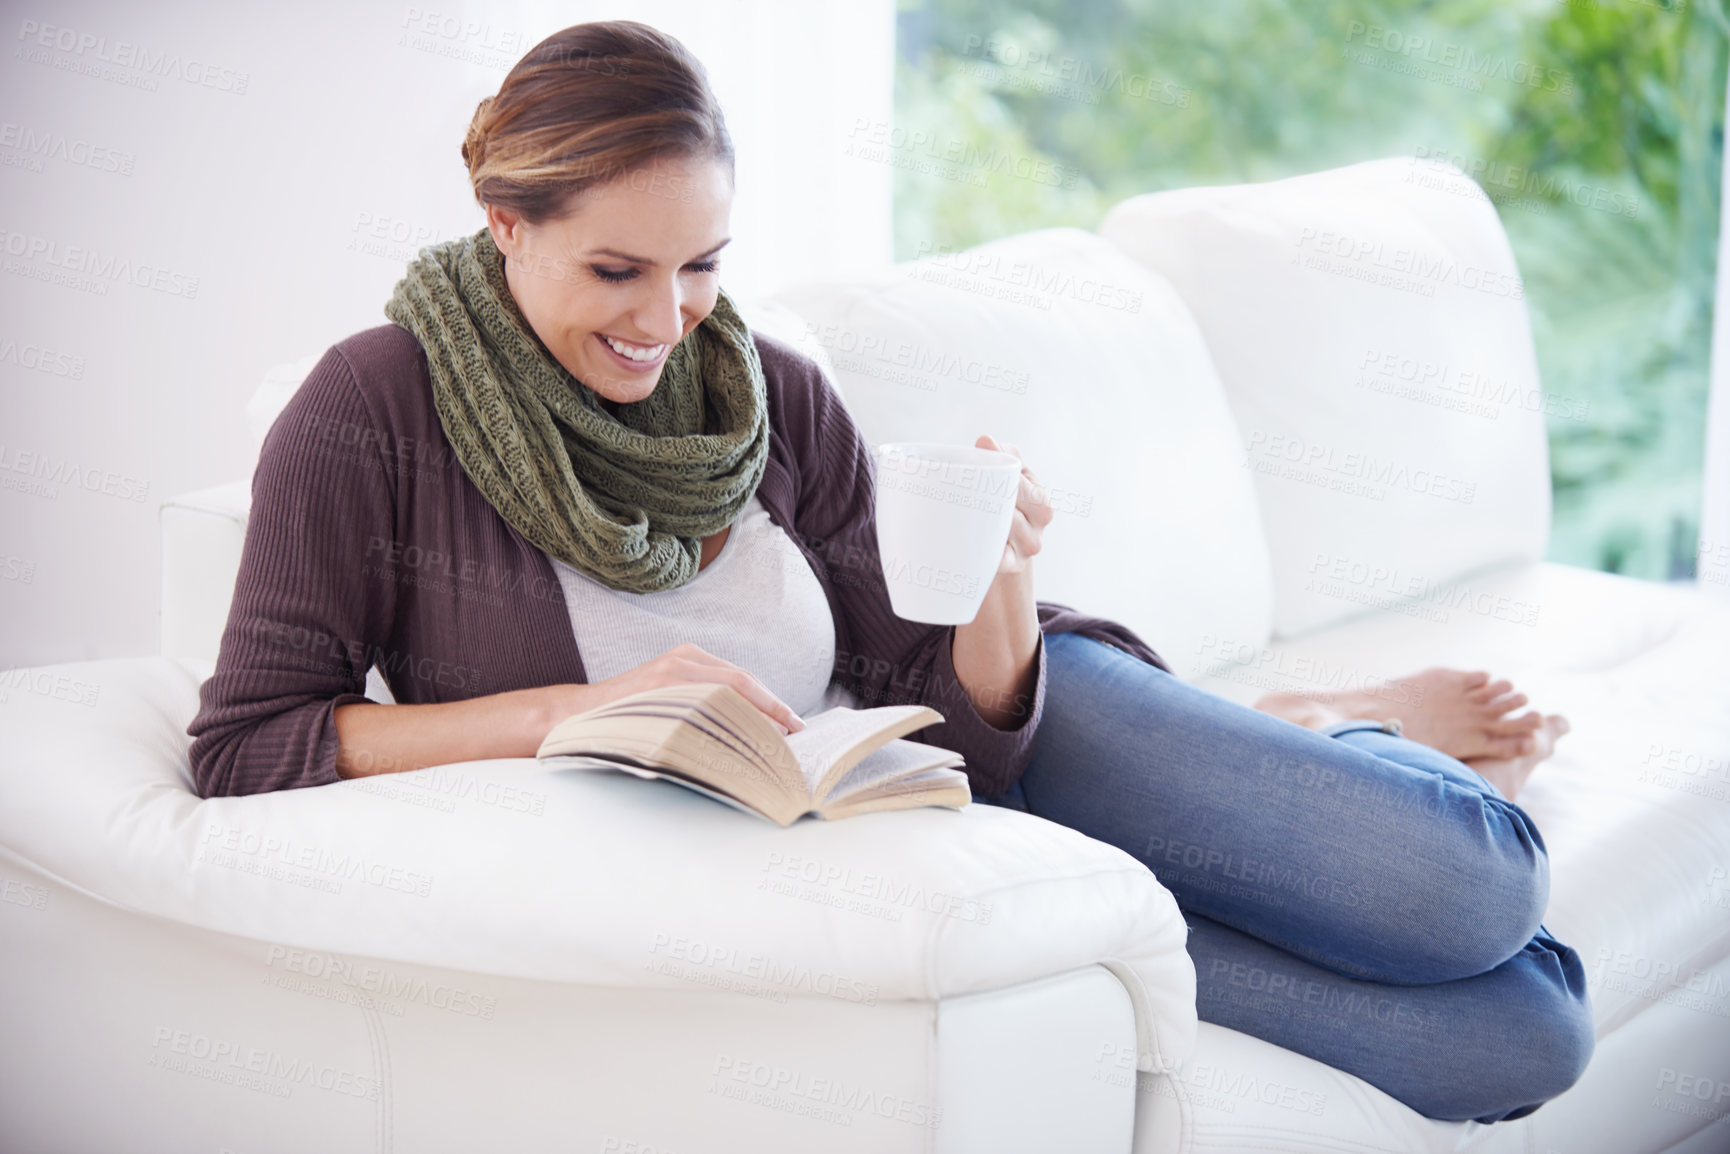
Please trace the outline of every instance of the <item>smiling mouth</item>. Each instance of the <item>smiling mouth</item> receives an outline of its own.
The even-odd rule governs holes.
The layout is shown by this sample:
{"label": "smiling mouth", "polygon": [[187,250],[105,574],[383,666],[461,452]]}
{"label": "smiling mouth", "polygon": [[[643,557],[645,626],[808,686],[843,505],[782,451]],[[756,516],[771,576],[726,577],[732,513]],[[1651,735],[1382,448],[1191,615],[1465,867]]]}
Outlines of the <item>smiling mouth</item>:
{"label": "smiling mouth", "polygon": [[595,334],[616,360],[632,370],[643,371],[657,366],[664,358],[671,346],[666,344],[645,345],[598,333]]}

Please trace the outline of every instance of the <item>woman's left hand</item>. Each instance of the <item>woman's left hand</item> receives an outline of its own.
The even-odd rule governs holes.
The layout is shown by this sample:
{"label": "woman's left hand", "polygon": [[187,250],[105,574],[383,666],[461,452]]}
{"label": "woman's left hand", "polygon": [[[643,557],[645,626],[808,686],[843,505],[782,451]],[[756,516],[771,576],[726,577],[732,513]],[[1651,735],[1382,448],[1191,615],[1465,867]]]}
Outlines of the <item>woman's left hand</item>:
{"label": "woman's left hand", "polygon": [[[998,569],[973,622],[956,626],[951,653],[957,676],[981,718],[997,729],[1013,729],[1024,719],[1037,693],[1037,656],[1041,633],[1033,587],[1032,559],[1041,549],[1044,528],[1053,518],[1053,508],[1043,487],[1023,463],[1018,483],[1015,510]],[[980,435],[974,447],[1005,452],[1020,460],[1020,452],[1014,445],[997,443],[990,435]]]}
{"label": "woman's left hand", "polygon": [[[1031,558],[1041,550],[1043,531],[1055,515],[1047,493],[1034,475],[1023,462],[1016,500],[1016,507],[1007,541],[997,571],[998,575],[1026,573],[1031,569]],[[991,436],[982,434],[976,440],[975,447],[1005,452],[1021,461],[1021,453],[1014,444],[996,442]]]}

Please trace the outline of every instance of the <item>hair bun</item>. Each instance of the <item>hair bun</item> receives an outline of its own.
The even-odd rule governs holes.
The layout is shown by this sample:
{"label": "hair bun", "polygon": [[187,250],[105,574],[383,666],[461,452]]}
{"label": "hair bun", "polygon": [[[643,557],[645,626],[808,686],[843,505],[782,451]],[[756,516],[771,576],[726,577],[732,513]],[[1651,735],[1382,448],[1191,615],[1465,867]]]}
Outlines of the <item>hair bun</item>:
{"label": "hair bun", "polygon": [[483,163],[485,154],[486,134],[484,123],[486,115],[494,100],[493,95],[482,99],[478,104],[461,147],[461,155],[472,174]]}

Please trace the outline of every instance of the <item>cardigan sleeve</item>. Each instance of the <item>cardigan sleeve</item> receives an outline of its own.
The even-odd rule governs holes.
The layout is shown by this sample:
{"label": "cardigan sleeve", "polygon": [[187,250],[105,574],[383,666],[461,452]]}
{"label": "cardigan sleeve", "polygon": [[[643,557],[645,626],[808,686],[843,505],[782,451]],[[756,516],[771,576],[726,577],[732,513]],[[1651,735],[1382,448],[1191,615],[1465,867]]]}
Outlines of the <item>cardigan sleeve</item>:
{"label": "cardigan sleeve", "polygon": [[956,627],[907,622],[891,610],[875,532],[875,465],[870,449],[835,389],[815,364],[801,358],[807,380],[786,396],[809,411],[790,415],[783,427],[797,469],[795,526],[802,545],[823,572],[836,618],[837,648],[833,681],[845,686],[865,706],[919,703],[941,712],[945,721],[914,734],[913,738],[962,754],[974,795],[995,798],[1009,789],[1026,768],[1043,705],[1046,681],[1043,633],[1036,646],[1033,692],[1015,703],[1025,711],[1012,729],[998,729],[980,715],[956,674],[951,649]]}
{"label": "cardigan sleeve", "polygon": [[284,409],[265,439],[252,483],[251,508],[236,583],[214,673],[200,688],[200,710],[188,728],[192,774],[200,797],[239,795],[337,782],[338,742],[332,713],[339,705],[364,702],[365,675],[389,633],[394,607],[394,582],[369,579],[364,561],[370,543],[393,539],[394,496],[383,436],[365,403],[349,360],[336,348],[329,350]]}

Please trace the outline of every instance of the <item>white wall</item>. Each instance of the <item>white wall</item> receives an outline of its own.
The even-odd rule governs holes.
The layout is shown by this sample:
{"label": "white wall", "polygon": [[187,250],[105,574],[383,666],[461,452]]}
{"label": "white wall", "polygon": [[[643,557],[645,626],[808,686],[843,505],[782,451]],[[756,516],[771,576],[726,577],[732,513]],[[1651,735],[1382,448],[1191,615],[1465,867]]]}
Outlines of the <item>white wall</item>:
{"label": "white wall", "polygon": [[855,122],[890,118],[893,50],[893,0],[645,0],[635,3],[408,3],[350,0],[255,6],[214,3],[41,2],[7,6],[0,84],[0,667],[156,652],[158,587],[157,506],[177,493],[249,476],[253,457],[241,409],[267,367],[319,351],[357,330],[386,322],[381,307],[418,246],[481,227],[457,148],[475,106],[528,48],[557,28],[590,19],[637,18],[679,36],[705,63],[726,110],[738,154],[738,196],[722,284],[749,298],[801,279],[841,275],[890,260],[890,172],[842,156]]}

